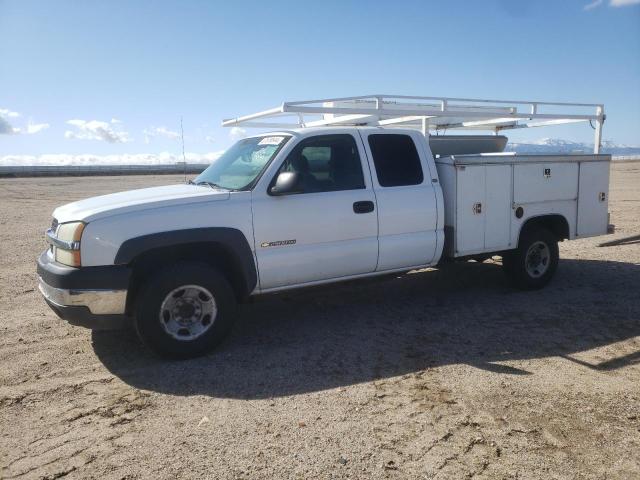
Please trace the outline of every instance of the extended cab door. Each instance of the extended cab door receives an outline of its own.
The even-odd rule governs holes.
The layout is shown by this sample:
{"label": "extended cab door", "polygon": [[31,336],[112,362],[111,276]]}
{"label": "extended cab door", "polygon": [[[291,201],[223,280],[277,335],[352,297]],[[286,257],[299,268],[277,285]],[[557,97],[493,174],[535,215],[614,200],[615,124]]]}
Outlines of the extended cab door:
{"label": "extended cab door", "polygon": [[379,236],[379,256],[377,270],[379,271],[430,264],[436,261],[436,251],[443,232],[438,232],[438,210],[436,188],[437,174],[431,172],[429,162],[433,162],[424,146],[424,138],[419,132],[403,131],[399,133],[388,130],[360,130],[373,174],[373,182],[378,208]]}
{"label": "extended cab door", "polygon": [[[366,273],[375,271],[378,253],[377,208],[366,157],[357,130],[335,129],[331,134],[307,135],[298,141],[284,158],[279,158],[254,190],[252,199],[255,246],[259,274],[260,288],[264,290]],[[270,195],[268,190],[280,172],[297,172],[303,181],[302,193],[277,196]]]}

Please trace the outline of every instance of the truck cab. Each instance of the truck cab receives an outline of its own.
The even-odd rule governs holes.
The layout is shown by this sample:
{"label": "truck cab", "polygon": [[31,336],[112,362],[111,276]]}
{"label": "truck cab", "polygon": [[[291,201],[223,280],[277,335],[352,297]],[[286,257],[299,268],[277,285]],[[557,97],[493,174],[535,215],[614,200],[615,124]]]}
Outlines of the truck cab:
{"label": "truck cab", "polygon": [[433,158],[421,135],[414,131],[389,131],[372,128],[309,129],[290,133],[289,146],[283,151],[280,159],[268,167],[252,192],[253,218],[256,257],[260,278],[259,287],[262,292],[342,278],[430,265],[437,262],[444,244],[442,195]]}

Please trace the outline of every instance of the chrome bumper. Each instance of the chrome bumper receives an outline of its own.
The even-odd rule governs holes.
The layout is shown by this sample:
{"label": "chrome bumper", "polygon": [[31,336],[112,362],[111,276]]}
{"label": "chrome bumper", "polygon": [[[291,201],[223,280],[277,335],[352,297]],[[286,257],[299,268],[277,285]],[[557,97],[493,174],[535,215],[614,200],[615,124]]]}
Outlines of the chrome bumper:
{"label": "chrome bumper", "polygon": [[93,315],[121,315],[125,313],[127,290],[107,290],[63,289],[53,287],[44,282],[40,276],[39,278],[38,288],[46,300],[59,307],[86,307]]}

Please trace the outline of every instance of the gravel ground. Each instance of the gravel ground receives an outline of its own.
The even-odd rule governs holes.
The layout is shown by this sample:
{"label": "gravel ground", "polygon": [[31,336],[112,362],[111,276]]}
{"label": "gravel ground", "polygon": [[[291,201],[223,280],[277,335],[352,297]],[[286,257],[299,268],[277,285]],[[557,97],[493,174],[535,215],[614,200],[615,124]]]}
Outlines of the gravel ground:
{"label": "gravel ground", "polygon": [[[91,195],[180,181],[177,176],[0,179],[0,465],[2,478],[404,478],[607,479],[640,477],[640,243],[598,249],[601,238],[562,243],[560,268],[552,284],[542,291],[522,293],[509,287],[497,263],[462,263],[440,271],[417,272],[385,280],[358,282],[260,298],[241,307],[241,317],[232,335],[219,350],[201,359],[172,363],[158,359],[145,350],[130,331],[94,332],[69,326],[50,311],[36,290],[35,258],[44,247],[43,234],[54,206]],[[640,233],[640,162],[614,166],[610,208],[618,232],[608,240]]]}

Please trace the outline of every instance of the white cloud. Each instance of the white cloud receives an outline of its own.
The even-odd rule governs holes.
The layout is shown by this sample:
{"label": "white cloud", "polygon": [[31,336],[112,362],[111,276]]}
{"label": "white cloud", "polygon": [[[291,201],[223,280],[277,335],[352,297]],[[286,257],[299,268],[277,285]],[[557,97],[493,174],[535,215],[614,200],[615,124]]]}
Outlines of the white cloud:
{"label": "white cloud", "polygon": [[157,135],[166,137],[167,138],[172,139],[176,139],[180,138],[180,134],[179,133],[175,131],[169,130],[165,127],[159,127],[155,130]]}
{"label": "white cloud", "polygon": [[236,141],[243,138],[247,136],[247,131],[244,129],[240,127],[232,127],[229,133],[229,135],[232,140]]}
{"label": "white cloud", "polygon": [[595,0],[590,3],[584,6],[583,9],[586,11],[591,10],[601,5],[603,5],[602,4],[604,0]]}
{"label": "white cloud", "polygon": [[[79,155],[58,154],[32,155],[9,155],[0,157],[0,166],[52,166],[81,165],[85,166],[96,165],[166,165],[183,163],[183,155],[166,152],[157,154],[138,154],[104,155],[83,154]],[[203,153],[185,153],[187,163],[200,164],[208,164],[219,158],[223,151]]]}
{"label": "white cloud", "polygon": [[620,7],[633,5],[640,4],[640,0],[610,0],[610,6],[616,7]]}
{"label": "white cloud", "polygon": [[46,129],[50,127],[51,126],[47,123],[36,124],[29,122],[26,128],[26,133],[29,134],[34,134]]}
{"label": "white cloud", "polygon": [[195,129],[195,138],[199,140],[203,140],[206,142],[211,144],[216,143],[217,140],[213,130],[209,124],[203,124]]}
{"label": "white cloud", "polygon": [[[640,4],[640,0],[609,0],[608,6],[613,7],[622,7],[636,5]],[[584,6],[582,9],[586,11],[594,9],[604,4],[604,0],[593,0],[592,2]]]}
{"label": "white cloud", "polygon": [[163,126],[159,127],[151,127],[143,131],[145,143],[150,143],[151,139],[155,137],[164,137],[173,140],[180,138],[180,134],[178,132],[170,130]]}
{"label": "white cloud", "polygon": [[21,115],[8,109],[0,109],[0,135],[10,135],[20,133],[20,129],[13,127],[12,123],[7,118],[15,118]]}
{"label": "white cloud", "polygon": [[77,119],[67,120],[66,124],[77,128],[74,130],[66,130],[64,136],[68,139],[77,139],[100,140],[110,143],[125,143],[131,141],[128,132],[113,127],[120,122],[112,118],[111,123],[102,121],[94,120],[88,121]]}
{"label": "white cloud", "polygon": [[20,117],[20,113],[12,111],[8,109],[0,109],[0,116],[8,118],[15,118]]}
{"label": "white cloud", "polygon": [[35,134],[49,127],[48,123],[34,124],[30,118],[27,125],[25,128],[18,127],[14,127],[11,121],[7,120],[10,118],[13,119],[22,116],[17,112],[15,112],[8,109],[0,109],[0,135],[25,134]]}

